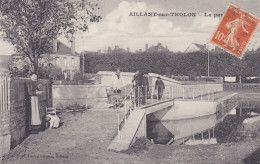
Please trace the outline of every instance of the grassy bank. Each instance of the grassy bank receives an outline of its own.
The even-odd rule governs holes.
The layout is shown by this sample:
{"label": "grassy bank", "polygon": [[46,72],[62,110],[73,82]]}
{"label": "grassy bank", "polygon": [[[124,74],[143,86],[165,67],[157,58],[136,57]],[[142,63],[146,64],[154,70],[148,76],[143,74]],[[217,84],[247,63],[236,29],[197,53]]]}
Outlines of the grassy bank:
{"label": "grassy bank", "polygon": [[258,135],[253,138],[239,142],[233,142],[231,139],[229,143],[225,143],[214,145],[203,145],[189,146],[185,145],[181,146],[165,145],[155,145],[144,139],[139,141],[134,147],[127,152],[118,152],[108,151],[107,147],[116,134],[117,130],[117,112],[111,109],[97,110],[92,110],[92,109],[79,114],[68,112],[63,112],[59,115],[64,123],[59,129],[55,129],[47,130],[38,134],[32,135],[25,140],[22,144],[18,146],[5,156],[2,163],[11,164],[41,164],[45,163],[66,164],[75,164],[80,163],[85,164],[87,163],[92,164],[109,163],[113,164],[132,163],[152,164],[163,163],[230,163],[248,163],[254,159],[259,161],[257,154],[259,154],[260,142],[259,130]]}

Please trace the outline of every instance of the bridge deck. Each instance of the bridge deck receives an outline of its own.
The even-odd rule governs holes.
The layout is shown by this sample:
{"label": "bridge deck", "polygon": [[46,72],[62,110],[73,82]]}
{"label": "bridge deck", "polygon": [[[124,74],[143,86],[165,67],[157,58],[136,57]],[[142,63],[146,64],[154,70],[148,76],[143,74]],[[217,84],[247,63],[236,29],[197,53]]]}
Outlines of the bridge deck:
{"label": "bridge deck", "polygon": [[[148,98],[147,102],[149,103],[154,102],[154,104],[149,104],[145,106],[140,107],[132,111],[131,114],[126,121],[126,126],[123,126],[122,130],[120,132],[119,136],[116,136],[115,138],[109,146],[108,149],[110,150],[123,151],[128,149],[133,142],[137,136],[137,132],[138,134],[141,126],[142,131],[146,131],[146,129],[142,129],[144,123],[145,127],[146,127],[146,115],[149,114],[162,110],[169,107],[171,108],[169,109],[173,108],[174,104],[174,99],[169,99],[158,101],[150,100]],[[217,101],[225,101],[221,99],[224,97],[229,99],[229,95],[233,96],[235,92],[217,92],[219,93],[214,93],[207,95],[200,96],[192,98],[186,99],[182,99],[185,101],[195,102],[199,103],[199,101],[203,101],[205,105],[205,103],[213,103]],[[216,110],[215,107],[217,106],[212,106],[212,110]],[[177,112],[176,111],[176,109],[172,110],[169,111]],[[209,106],[205,106],[203,107],[209,108]],[[180,111],[183,111],[181,107]],[[179,99],[177,99],[181,101],[183,100]],[[194,110],[195,112],[199,110]],[[146,133],[142,132],[140,132],[144,134]]]}

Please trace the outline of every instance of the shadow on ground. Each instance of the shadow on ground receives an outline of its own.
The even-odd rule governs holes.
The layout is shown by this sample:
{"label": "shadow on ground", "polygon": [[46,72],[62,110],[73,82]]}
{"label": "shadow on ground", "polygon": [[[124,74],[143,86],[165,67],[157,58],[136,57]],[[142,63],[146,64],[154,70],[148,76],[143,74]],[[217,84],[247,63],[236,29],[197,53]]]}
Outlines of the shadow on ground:
{"label": "shadow on ground", "polygon": [[260,163],[260,149],[259,147],[256,151],[251,154],[249,155],[251,156],[249,156],[242,161],[247,164],[257,163],[255,164]]}

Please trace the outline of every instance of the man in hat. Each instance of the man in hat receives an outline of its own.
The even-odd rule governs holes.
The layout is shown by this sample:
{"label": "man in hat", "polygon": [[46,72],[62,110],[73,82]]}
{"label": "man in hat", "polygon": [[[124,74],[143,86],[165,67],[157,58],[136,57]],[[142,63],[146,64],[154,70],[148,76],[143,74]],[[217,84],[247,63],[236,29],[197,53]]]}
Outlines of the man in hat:
{"label": "man in hat", "polygon": [[138,69],[135,73],[135,74],[132,80],[133,85],[135,93],[135,102],[136,106],[138,106],[142,103],[141,102],[143,95],[142,90],[143,92],[143,75]]}
{"label": "man in hat", "polygon": [[160,77],[157,77],[156,83],[155,84],[155,88],[157,95],[158,100],[160,100],[162,98],[165,87],[164,83],[163,82]]}

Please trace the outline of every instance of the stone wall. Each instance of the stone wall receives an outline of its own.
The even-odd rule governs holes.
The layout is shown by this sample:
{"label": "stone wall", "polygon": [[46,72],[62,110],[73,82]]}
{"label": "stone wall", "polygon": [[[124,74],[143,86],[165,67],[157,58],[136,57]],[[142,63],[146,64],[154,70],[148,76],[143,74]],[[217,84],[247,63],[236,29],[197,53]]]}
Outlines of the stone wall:
{"label": "stone wall", "polygon": [[[8,106],[9,106],[8,110],[0,111],[0,157],[19,144],[29,135],[29,127],[30,107],[30,103],[27,90],[27,85],[30,79],[12,78],[9,82],[8,92],[9,96]],[[41,91],[44,91],[43,95],[39,96],[40,108],[40,117],[43,118],[46,113],[46,108],[48,105],[49,94],[48,91],[49,86],[49,82],[45,80],[39,80],[42,85]]]}
{"label": "stone wall", "polygon": [[11,141],[10,129],[9,131],[10,127],[9,123],[10,121],[10,115],[9,111],[0,111],[0,162],[1,160],[1,155],[6,154],[10,149],[10,139]]}
{"label": "stone wall", "polygon": [[60,108],[62,108],[68,106],[77,104],[83,106],[95,106],[95,108],[98,103],[104,103],[106,104],[108,100],[107,97],[106,89],[110,88],[108,87],[101,86],[95,85],[53,85],[52,88],[53,107]]}

